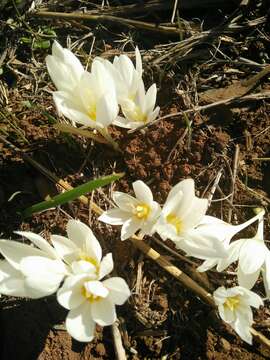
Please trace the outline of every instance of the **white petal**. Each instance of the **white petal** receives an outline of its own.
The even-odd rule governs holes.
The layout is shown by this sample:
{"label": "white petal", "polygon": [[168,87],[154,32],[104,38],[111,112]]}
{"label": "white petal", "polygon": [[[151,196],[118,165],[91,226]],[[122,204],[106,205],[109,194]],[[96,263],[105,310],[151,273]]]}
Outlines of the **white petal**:
{"label": "white petal", "polygon": [[40,250],[29,245],[23,244],[15,241],[7,240],[0,240],[0,251],[2,254],[6,259],[15,269],[20,270],[20,263],[22,259],[28,256],[44,256],[44,252]]}
{"label": "white petal", "polygon": [[83,223],[77,220],[69,220],[67,224],[67,231],[68,237],[75,245],[89,256],[94,258],[99,262],[102,256],[102,250],[100,245],[98,241],[89,227]]}
{"label": "white petal", "polygon": [[[194,198],[185,211],[183,208],[183,214],[181,216],[178,211],[182,211],[178,209],[177,212],[183,223],[184,228],[187,230],[187,229],[191,229],[198,225],[201,221],[205,214],[207,210],[208,204],[208,200],[206,199],[202,199],[195,197]],[[183,202],[187,200],[183,197]]]}
{"label": "white petal", "polygon": [[39,274],[47,276],[45,275],[48,273],[56,274],[60,274],[64,275],[68,273],[65,266],[63,262],[59,260],[53,260],[49,258],[38,256],[29,256],[22,259],[20,265],[20,269],[22,273],[26,276],[30,276],[30,275],[34,274],[38,276]]}
{"label": "white petal", "polygon": [[[113,125],[118,126],[124,128],[130,129],[131,128],[131,124],[130,123],[126,118],[121,116],[117,116],[115,120],[113,121]],[[141,124],[137,123],[138,126]]]}
{"label": "white petal", "polygon": [[101,326],[107,326],[113,324],[116,320],[116,314],[115,305],[107,298],[97,301],[93,302],[91,308],[91,314],[94,321]]}
{"label": "white petal", "polygon": [[252,336],[250,332],[250,327],[252,324],[247,321],[245,315],[241,316],[239,316],[233,324],[232,326],[241,339],[245,341],[251,345],[252,343]]}
{"label": "white petal", "polygon": [[54,248],[42,237],[39,235],[32,232],[18,231],[14,232],[28,239],[29,240],[48,255],[53,258],[57,258],[58,257],[56,252]]}
{"label": "white petal", "polygon": [[244,294],[244,298],[246,305],[251,306],[256,308],[260,308],[258,307],[263,306],[263,301],[261,297],[254,292],[249,290],[245,288],[243,290]]}
{"label": "white petal", "polygon": [[112,302],[113,303],[117,305],[121,305],[128,299],[131,294],[130,290],[125,280],[119,277],[113,277],[105,280],[103,283],[104,286],[109,289],[109,293],[108,297]]}
{"label": "white petal", "polygon": [[265,261],[265,265],[263,269],[263,278],[266,294],[269,299],[270,297],[270,251],[267,251]]}
{"label": "white petal", "polygon": [[109,253],[101,260],[99,272],[99,279],[101,279],[103,278],[110,273],[113,269],[114,265],[112,255],[112,253]]}
{"label": "white petal", "polygon": [[260,269],[263,264],[265,260],[265,258],[266,248],[264,243],[260,241],[253,239],[247,239],[243,245],[242,245],[239,258],[239,265],[241,269],[244,273],[249,274],[253,273]]}
{"label": "white petal", "polygon": [[260,269],[259,269],[253,273],[245,273],[242,271],[240,266],[238,266],[237,275],[239,285],[248,289],[251,289],[255,284],[258,279],[260,273]]}
{"label": "white petal", "polygon": [[97,124],[101,125],[101,126],[106,128],[107,127],[113,123],[117,116],[119,111],[117,101],[115,95],[110,93],[105,93],[100,99],[97,103],[96,114],[96,118]]}
{"label": "white petal", "polygon": [[163,209],[166,214],[171,213],[177,206],[177,214],[181,215],[185,213],[186,209],[190,206],[190,204],[195,196],[195,191],[194,180],[192,179],[185,179],[174,186],[170,191],[167,198],[165,203]]}
{"label": "white petal", "polygon": [[141,228],[142,222],[142,221],[137,220],[132,218],[132,219],[127,220],[123,225],[121,231],[121,240],[125,240],[132,236],[133,235]]}
{"label": "white petal", "polygon": [[1,281],[0,284],[0,294],[7,295],[7,296],[26,297],[32,298],[27,292],[25,289],[24,283],[24,279],[25,278],[21,277],[12,278],[7,278]]}
{"label": "white petal", "polygon": [[27,293],[33,298],[39,298],[43,297],[48,296],[56,292],[60,285],[63,279],[63,275],[59,274],[51,273],[46,273],[48,274],[43,274],[43,276],[38,276],[41,274],[34,274],[25,278],[25,288]]}
{"label": "white petal", "polygon": [[216,266],[218,262],[218,260],[216,259],[208,259],[210,260],[205,260],[197,269],[198,272],[203,272],[207,271],[212,268]]}
{"label": "white petal", "polygon": [[95,296],[104,298],[108,296],[109,292],[107,288],[104,286],[102,282],[98,281],[87,281],[84,285],[84,286],[88,293],[90,293],[94,295]]}
{"label": "white petal", "polygon": [[141,77],[142,75],[142,60],[140,52],[137,46],[135,50],[136,62],[136,71],[137,71],[139,76]]}
{"label": "white petal", "polygon": [[97,267],[89,261],[80,260],[78,261],[73,261],[71,266],[73,274],[86,274],[90,276],[91,278],[95,279],[97,276]]}
{"label": "white petal", "polygon": [[71,94],[63,92],[58,91],[53,93],[53,98],[58,112],[66,117],[71,121],[90,127],[95,128],[96,126],[96,122],[91,119],[85,112],[84,108],[81,107],[75,102],[76,98],[71,98]]}
{"label": "white petal", "polygon": [[57,294],[57,299],[61,306],[62,305],[64,308],[69,309],[73,309],[79,306],[84,302],[86,301],[86,299],[83,295],[83,290],[84,282],[86,281],[87,277],[84,275],[77,275],[73,276],[67,277],[62,286],[58,291]]}
{"label": "white petal", "polygon": [[129,213],[131,212],[127,212],[117,208],[116,208],[103,212],[102,214],[98,219],[98,220],[111,225],[121,225],[130,218],[132,214]]}
{"label": "white petal", "polygon": [[76,308],[71,310],[68,314],[66,320],[66,328],[68,332],[72,337],[78,341],[84,342],[88,342],[93,340],[95,331],[95,324],[91,317],[91,305],[88,301]]}
{"label": "white petal", "polygon": [[224,259],[220,260],[219,264],[218,265],[218,271],[222,271],[224,270],[230,265],[237,260],[238,260],[241,248],[245,240],[244,239],[240,239],[240,240],[235,241],[229,246],[228,251],[228,256]]}
{"label": "white petal", "polygon": [[127,212],[133,212],[134,206],[136,206],[138,204],[138,200],[131,196],[125,193],[121,192],[115,191],[112,195],[113,200],[120,209]]}
{"label": "white petal", "polygon": [[142,202],[150,205],[153,201],[153,197],[152,193],[150,189],[143,181],[139,180],[136,181],[132,183],[132,184],[136,198],[140,201]]}
{"label": "white petal", "polygon": [[17,270],[12,266],[10,264],[7,260],[1,260],[0,263],[0,281],[2,281],[4,279],[11,277],[20,277],[22,276],[21,272]]}
{"label": "white petal", "polygon": [[52,235],[51,238],[52,243],[56,251],[61,258],[65,258],[66,256],[76,252],[78,249],[76,245],[69,239],[63,236],[57,235]]}
{"label": "white petal", "polygon": [[146,94],[146,107],[145,112],[148,113],[153,111],[156,102],[156,98],[157,92],[156,84],[152,84],[152,85],[148,90]]}

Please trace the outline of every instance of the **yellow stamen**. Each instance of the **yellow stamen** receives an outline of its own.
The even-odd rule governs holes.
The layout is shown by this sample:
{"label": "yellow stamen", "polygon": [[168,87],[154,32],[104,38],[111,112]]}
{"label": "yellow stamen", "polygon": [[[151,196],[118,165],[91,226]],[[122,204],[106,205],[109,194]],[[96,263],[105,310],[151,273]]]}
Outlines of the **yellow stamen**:
{"label": "yellow stamen", "polygon": [[96,105],[92,105],[94,106],[90,106],[88,112],[88,116],[94,121],[96,121]]}
{"label": "yellow stamen", "polygon": [[166,220],[167,222],[175,227],[177,235],[179,235],[181,233],[182,229],[182,223],[181,219],[177,217],[177,216],[172,213],[168,215],[167,214]]}
{"label": "yellow stamen", "polygon": [[142,219],[146,220],[148,218],[150,211],[150,207],[146,204],[142,203],[142,204],[137,205],[134,210],[134,212],[136,217],[141,220]]}
{"label": "yellow stamen", "polygon": [[147,115],[141,111],[141,110],[137,105],[133,111],[133,119],[136,121],[146,123],[147,121]]}
{"label": "yellow stamen", "polygon": [[236,296],[235,296],[227,298],[224,304],[224,307],[226,307],[230,309],[232,311],[234,311],[237,306],[239,305],[240,301],[239,295],[238,295]]}
{"label": "yellow stamen", "polygon": [[90,263],[94,266],[95,266],[96,270],[96,273],[100,272],[99,271],[99,264],[97,260],[93,258],[82,252],[79,257],[79,259]]}
{"label": "yellow stamen", "polygon": [[97,296],[87,291],[85,287],[83,285],[82,290],[82,295],[91,303],[95,302],[100,300],[102,298],[99,296]]}

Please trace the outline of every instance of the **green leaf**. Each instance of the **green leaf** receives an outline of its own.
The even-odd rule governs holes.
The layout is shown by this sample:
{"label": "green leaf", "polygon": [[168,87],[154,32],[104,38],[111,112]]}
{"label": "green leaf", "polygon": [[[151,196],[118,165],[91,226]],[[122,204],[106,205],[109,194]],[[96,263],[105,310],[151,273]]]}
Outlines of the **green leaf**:
{"label": "green leaf", "polygon": [[51,45],[49,40],[36,40],[33,45],[34,48],[37,49],[46,49],[50,48]]}
{"label": "green leaf", "polygon": [[56,196],[49,200],[38,203],[29,207],[22,212],[22,217],[29,217],[34,213],[46,210],[66,203],[74,200],[98,188],[106,185],[110,183],[119,179],[124,176],[124,173],[120,173],[98,178],[100,179],[92,180],[84,184],[80,185],[73,189],[65,192]]}

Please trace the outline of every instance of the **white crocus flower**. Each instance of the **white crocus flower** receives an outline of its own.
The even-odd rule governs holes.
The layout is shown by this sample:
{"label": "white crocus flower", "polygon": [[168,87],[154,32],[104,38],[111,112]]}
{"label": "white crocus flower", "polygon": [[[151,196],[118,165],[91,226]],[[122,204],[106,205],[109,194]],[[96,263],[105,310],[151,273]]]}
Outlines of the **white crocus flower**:
{"label": "white crocus flower", "polygon": [[208,270],[216,266],[218,271],[221,271],[225,269],[229,259],[230,259],[228,252],[229,247],[231,239],[238,233],[262,217],[262,213],[260,213],[255,216],[247,221],[241,224],[237,225],[232,225],[212,216],[205,216],[201,222],[194,231],[194,237],[198,236],[206,239],[212,238],[216,240],[216,242],[220,242],[227,252],[227,256],[222,259],[219,255],[215,258],[211,256],[200,259],[205,259],[202,265],[197,268],[198,271],[203,272]]}
{"label": "white crocus flower", "polygon": [[46,63],[49,74],[56,87],[60,91],[70,92],[72,93],[77,85],[84,71],[84,69],[82,65],[76,56],[68,49],[64,48],[55,40],[52,47],[52,55],[48,55],[46,58]]}
{"label": "white crocus flower", "polygon": [[121,240],[125,240],[132,236],[139,230],[141,236],[153,234],[153,227],[160,213],[160,207],[158,203],[154,201],[152,193],[149,187],[142,181],[138,180],[132,184],[136,198],[122,192],[113,192],[112,198],[118,207],[104,212],[99,218],[99,220],[112,225],[122,225],[121,234]]}
{"label": "white crocus flower", "polygon": [[193,179],[185,179],[173,187],[169,193],[160,215],[160,217],[156,225],[156,230],[164,241],[168,238],[177,243],[181,242],[187,235],[189,231],[195,228],[202,220],[206,212],[208,204],[208,199],[201,199],[195,196],[195,188]]}
{"label": "white crocus flower", "polygon": [[236,261],[238,261],[238,268],[237,272],[239,285],[249,289],[253,287],[262,271],[267,295],[269,296],[270,280],[270,252],[265,243],[264,242],[263,228],[264,224],[263,218],[264,210],[259,215],[261,216],[259,220],[258,229],[256,234],[253,238],[245,239],[240,239],[231,243],[228,249],[228,257],[220,262],[219,266],[220,272]]}
{"label": "white crocus flower", "polygon": [[148,123],[153,121],[158,115],[160,108],[158,107],[155,108],[156,99],[157,91],[156,84],[153,84],[146,93],[142,79],[139,84],[138,89],[134,97],[135,98],[129,98],[123,99],[121,103],[121,107],[124,117],[118,116],[114,122],[114,126],[115,125],[126,128],[134,129],[140,126]]}
{"label": "white crocus flower", "polygon": [[127,99],[133,100],[135,97],[140,83],[142,78],[142,61],[139,49],[136,47],[135,53],[136,57],[136,64],[135,68],[129,57],[126,55],[115,56],[113,62],[108,61],[101,58],[97,58],[97,60],[101,61],[109,72],[113,78],[115,83],[117,96],[119,104],[122,104],[123,101]]}
{"label": "white crocus flower", "polygon": [[102,326],[112,325],[116,320],[116,314],[115,305],[121,305],[127,300],[130,295],[130,290],[125,280],[119,277],[114,277],[101,281],[94,280],[83,274],[76,275],[67,277],[62,287],[58,290],[57,297],[58,302],[64,307],[69,310],[66,320],[66,329],[72,337],[79,341],[86,342],[90,341],[94,338],[95,326],[96,323]]}
{"label": "white crocus flower", "polygon": [[76,87],[73,92],[61,91],[54,92],[53,95],[54,100],[59,113],[65,116],[70,120],[87,127],[95,128],[104,135],[103,133],[107,131],[107,127],[116,119],[118,112],[118,106],[117,102],[114,82],[102,63],[94,60],[91,70],[91,73],[84,71]]}
{"label": "white crocus flower", "polygon": [[67,224],[67,237],[57,235],[53,235],[50,237],[55,249],[69,267],[71,272],[76,275],[87,274],[88,278],[99,280],[112,271],[113,267],[113,262],[111,252],[102,258],[102,250],[98,241],[89,227],[83,223],[77,220],[69,220]]}
{"label": "white crocus flower", "polygon": [[262,299],[255,293],[240,286],[237,286],[229,289],[225,289],[224,287],[219,287],[213,294],[214,300],[218,308],[219,314],[222,319],[223,320],[230,325],[243,340],[252,345],[252,336],[250,332],[250,328],[253,322],[253,316],[251,306],[257,308],[263,305]]}
{"label": "white crocus flower", "polygon": [[31,241],[36,247],[35,247],[15,241],[0,239],[0,252],[6,260],[2,261],[0,265],[0,293],[5,295],[24,296],[31,298],[40,298],[54,293],[59,287],[63,279],[68,273],[68,269],[52,246],[44,239],[39,235],[29,232],[17,232]]}

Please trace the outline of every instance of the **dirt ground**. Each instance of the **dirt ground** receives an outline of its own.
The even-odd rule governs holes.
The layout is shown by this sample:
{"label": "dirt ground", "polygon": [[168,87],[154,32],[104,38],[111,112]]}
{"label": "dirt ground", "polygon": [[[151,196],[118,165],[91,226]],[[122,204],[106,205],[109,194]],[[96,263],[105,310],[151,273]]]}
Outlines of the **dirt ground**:
{"label": "dirt ground", "polygon": [[[126,174],[121,180],[91,195],[95,202],[104,209],[110,207],[109,199],[112,190],[131,191],[133,181],[141,179],[151,186],[156,200],[163,203],[171,187],[186,176],[195,179],[199,196],[207,197],[219,171],[221,177],[208,213],[237,224],[252,216],[254,207],[264,207],[267,211],[270,204],[270,108],[269,96],[270,86],[268,74],[250,86],[244,82],[260,72],[269,63],[270,47],[269,5],[267,1],[250,1],[247,7],[237,7],[237,0],[229,6],[187,9],[181,16],[186,27],[179,37],[134,28],[130,29],[118,23],[109,24],[42,18],[26,12],[29,3],[18,5],[19,18],[11,2],[0,12],[0,136],[19,148],[16,150],[0,139],[0,238],[15,238],[14,230],[31,230],[48,238],[51,233],[65,234],[65,225],[70,217],[77,218],[90,225],[102,245],[104,253],[112,251],[117,273],[126,279],[134,294],[124,306],[118,308],[119,326],[128,359],[192,359],[260,360],[270,358],[270,350],[257,342],[250,346],[239,339],[231,329],[218,321],[215,312],[127,242],[119,242],[119,230],[99,223],[88,207],[77,201],[23,220],[19,211],[60,190],[22,158],[24,152],[74,186],[96,177],[122,171]],[[53,127],[57,116],[51,94],[53,87],[45,67],[45,56],[50,53],[52,41],[56,36],[61,45],[73,44],[73,48],[85,66],[96,55],[112,58],[124,50],[133,56],[134,45],[138,45],[142,53],[146,84],[158,83],[158,103],[161,107],[161,116],[172,115],[143,130],[128,134],[125,129],[111,128],[112,136],[119,142],[122,153],[114,152],[108,147],[71,135],[60,133]],[[0,349],[1,359],[44,360],[115,359],[111,328],[98,328],[96,340],[88,344],[78,343],[68,335],[63,326],[66,312],[56,301],[54,296],[34,301],[1,296],[0,301]],[[223,284],[232,286],[237,283],[233,265],[228,273],[210,272],[199,277],[195,270],[200,261],[185,262],[149,238],[149,244],[205,287],[212,290]],[[101,1],[65,1],[66,6],[52,0],[40,4],[52,11],[99,10]],[[221,32],[214,38],[207,37],[183,54],[175,52],[168,55],[175,44],[183,42],[204,31],[217,29]],[[172,13],[170,9],[131,14],[130,18],[159,24],[169,22]],[[256,312],[254,327],[270,339],[269,302]],[[223,30],[217,26],[238,16],[238,30],[230,32],[225,26]],[[265,224],[265,238],[269,239],[269,216],[267,212]],[[206,108],[210,104],[222,100],[222,105]],[[258,293],[262,294],[263,284],[258,284]],[[166,245],[173,249],[173,244],[167,240]],[[196,110],[196,106],[206,106],[200,111]],[[252,227],[245,235],[254,234]],[[245,96],[242,101],[234,99],[239,96]],[[175,114],[185,110],[192,110],[184,114]],[[233,192],[233,204],[229,196]],[[266,21],[257,21],[264,16]],[[110,5],[120,5],[119,1]]]}

